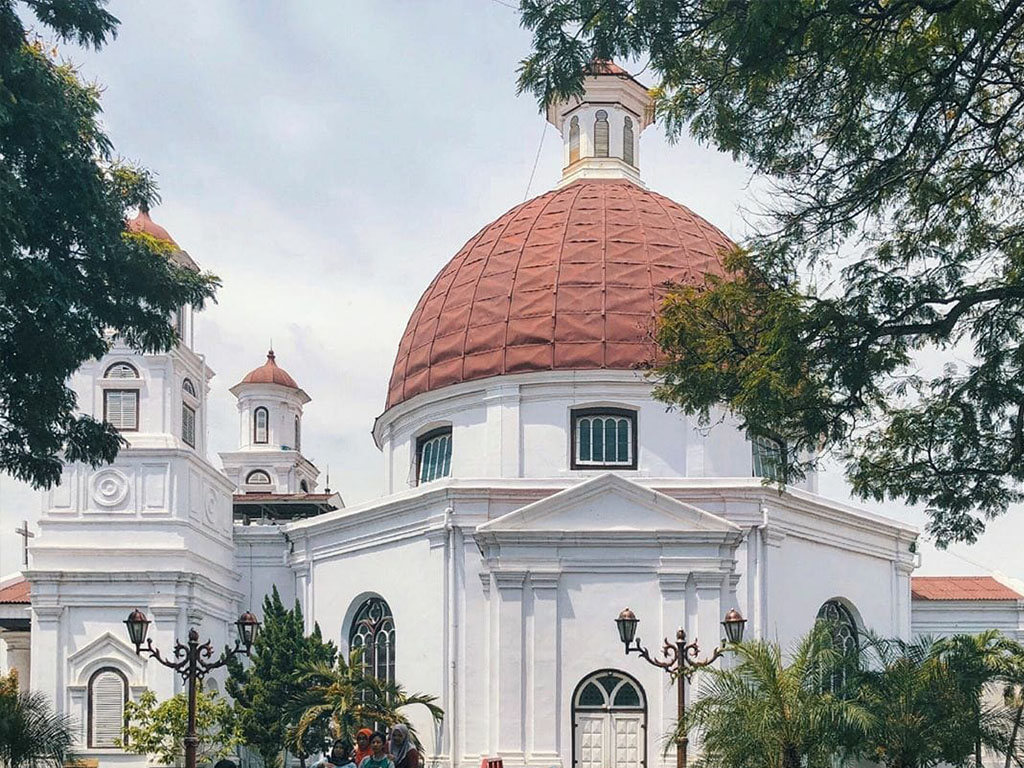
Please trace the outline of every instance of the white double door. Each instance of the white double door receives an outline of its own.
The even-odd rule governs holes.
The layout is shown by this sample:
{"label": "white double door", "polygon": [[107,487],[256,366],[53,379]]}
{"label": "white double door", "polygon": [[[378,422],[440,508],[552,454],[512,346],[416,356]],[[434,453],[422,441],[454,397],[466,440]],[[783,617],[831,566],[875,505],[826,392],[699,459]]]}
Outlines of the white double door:
{"label": "white double door", "polygon": [[644,756],[644,742],[643,713],[635,711],[576,711],[576,768],[642,768]]}

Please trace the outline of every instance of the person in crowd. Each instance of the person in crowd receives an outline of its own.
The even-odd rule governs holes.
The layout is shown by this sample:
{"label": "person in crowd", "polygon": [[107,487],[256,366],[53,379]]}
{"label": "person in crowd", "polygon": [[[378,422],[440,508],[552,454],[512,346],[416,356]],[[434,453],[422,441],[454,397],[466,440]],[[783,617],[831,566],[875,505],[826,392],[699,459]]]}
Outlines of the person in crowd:
{"label": "person in crowd", "polygon": [[371,728],[361,728],[356,735],[356,747],[354,759],[357,766],[361,765],[363,759],[370,755],[370,749],[369,742],[373,732]]}
{"label": "person in crowd", "polygon": [[386,735],[380,732],[374,732],[369,739],[371,753],[361,761],[359,768],[396,768],[392,760],[386,749],[387,738]]}
{"label": "person in crowd", "polygon": [[314,764],[313,768],[357,768],[352,759],[352,744],[347,740],[341,739],[337,739],[333,744],[329,753],[325,754],[323,758]]}
{"label": "person in crowd", "polygon": [[412,741],[408,727],[403,724],[397,724],[391,729],[389,749],[395,768],[420,768],[420,755]]}

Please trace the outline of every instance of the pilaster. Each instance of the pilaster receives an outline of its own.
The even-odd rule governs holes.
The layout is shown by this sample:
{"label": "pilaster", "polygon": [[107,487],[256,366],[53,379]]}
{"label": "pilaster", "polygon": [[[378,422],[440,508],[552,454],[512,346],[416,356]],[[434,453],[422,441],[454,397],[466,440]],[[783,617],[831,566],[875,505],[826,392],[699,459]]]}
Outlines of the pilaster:
{"label": "pilaster", "polygon": [[532,594],[532,662],[527,668],[527,677],[531,692],[529,709],[530,715],[528,746],[530,763],[541,763],[547,766],[559,762],[559,704],[562,700],[562,689],[558,658],[561,643],[558,610],[558,590],[560,574],[556,572],[546,573],[531,572],[529,577]]}
{"label": "pilaster", "polygon": [[497,672],[496,689],[497,753],[510,763],[517,764],[524,761],[524,735],[523,644],[523,599],[525,572],[506,572],[498,571],[493,574],[497,597]]}

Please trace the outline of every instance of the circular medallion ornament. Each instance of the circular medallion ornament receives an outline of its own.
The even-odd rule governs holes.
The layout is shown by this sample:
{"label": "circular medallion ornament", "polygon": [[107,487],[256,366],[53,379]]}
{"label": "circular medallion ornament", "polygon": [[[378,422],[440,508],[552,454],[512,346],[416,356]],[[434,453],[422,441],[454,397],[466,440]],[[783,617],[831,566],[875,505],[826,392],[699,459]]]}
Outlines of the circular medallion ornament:
{"label": "circular medallion ornament", "polygon": [[127,477],[120,471],[113,469],[106,469],[97,473],[94,478],[93,485],[94,490],[93,495],[95,502],[103,506],[109,507],[121,504],[127,496],[129,487]]}
{"label": "circular medallion ornament", "polygon": [[206,517],[208,522],[214,523],[218,505],[218,495],[214,488],[209,488],[206,495],[205,510]]}

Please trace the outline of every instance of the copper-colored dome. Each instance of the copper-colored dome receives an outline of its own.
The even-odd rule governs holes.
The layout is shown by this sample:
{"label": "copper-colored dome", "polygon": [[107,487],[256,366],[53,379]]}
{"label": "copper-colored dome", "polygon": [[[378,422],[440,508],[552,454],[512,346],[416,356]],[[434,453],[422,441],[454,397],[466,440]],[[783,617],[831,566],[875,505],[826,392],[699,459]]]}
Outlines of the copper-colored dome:
{"label": "copper-colored dome", "polygon": [[152,220],[147,209],[144,207],[139,210],[138,215],[127,222],[127,229],[132,232],[141,232],[149,235],[158,240],[165,241],[177,246],[177,245],[166,229]]}
{"label": "copper-colored dome", "polygon": [[734,246],[722,232],[680,204],[624,180],[587,180],[556,189],[517,206],[474,236],[433,280],[415,308],[400,343],[389,386],[387,408],[421,393],[453,384],[503,374],[553,370],[634,369],[654,358],[650,334],[667,282],[702,283],[707,273],[722,275],[721,254]]}
{"label": "copper-colored dome", "polygon": [[268,350],[267,359],[263,365],[250,371],[239,384],[274,384],[294,389],[300,389],[292,377],[282,368],[276,364],[274,350]]}

